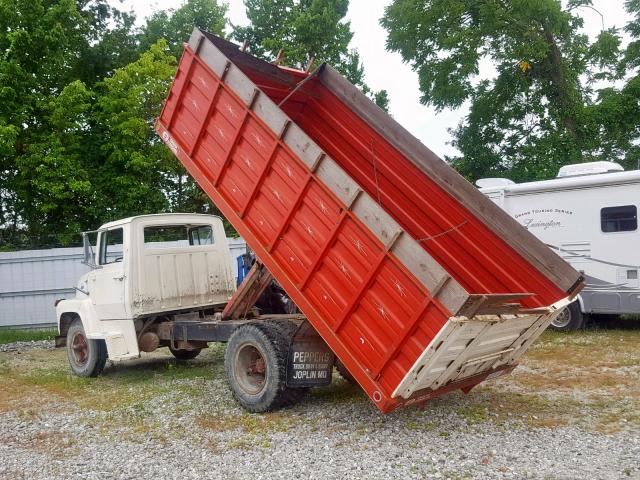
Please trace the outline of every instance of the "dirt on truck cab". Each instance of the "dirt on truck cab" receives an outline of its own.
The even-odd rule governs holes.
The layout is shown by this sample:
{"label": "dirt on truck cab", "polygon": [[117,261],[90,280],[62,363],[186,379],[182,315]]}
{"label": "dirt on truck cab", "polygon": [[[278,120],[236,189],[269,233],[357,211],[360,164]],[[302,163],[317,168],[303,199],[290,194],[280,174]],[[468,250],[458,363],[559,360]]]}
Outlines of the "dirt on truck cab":
{"label": "dirt on truck cab", "polygon": [[[307,73],[270,64],[241,51],[236,45],[195,28],[185,50],[155,130],[251,248],[258,260],[247,277],[231,297],[219,304],[193,306],[181,303],[173,309],[136,318],[133,311],[115,321],[130,322],[124,342],[132,355],[138,353],[139,338],[149,330],[158,336],[158,344],[193,352],[212,341],[228,341],[225,366],[230,386],[237,400],[250,411],[265,411],[297,401],[308,387],[330,383],[330,370],[335,364],[345,376],[358,383],[381,411],[386,412],[456,390],[468,392],[481,381],[511,372],[522,355],[583,287],[582,276],[467,182],[327,64]],[[296,310],[287,315],[255,311],[254,305],[267,287],[277,284]],[[137,252],[129,261],[146,269]],[[193,271],[175,269],[175,276],[196,275]],[[87,336],[101,342],[101,336]]]}

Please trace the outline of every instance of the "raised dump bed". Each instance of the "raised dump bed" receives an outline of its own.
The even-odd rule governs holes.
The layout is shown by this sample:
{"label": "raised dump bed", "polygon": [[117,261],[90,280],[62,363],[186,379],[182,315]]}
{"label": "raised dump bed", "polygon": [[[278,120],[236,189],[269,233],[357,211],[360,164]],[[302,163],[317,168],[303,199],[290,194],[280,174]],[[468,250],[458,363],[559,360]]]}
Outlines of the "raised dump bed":
{"label": "raised dump bed", "polygon": [[187,45],[157,127],[160,136],[241,235],[382,412],[457,389],[467,391],[482,380],[511,371],[517,360],[582,286],[581,276],[437,157],[327,64],[309,73],[274,66],[242,52],[234,45],[196,28]]}

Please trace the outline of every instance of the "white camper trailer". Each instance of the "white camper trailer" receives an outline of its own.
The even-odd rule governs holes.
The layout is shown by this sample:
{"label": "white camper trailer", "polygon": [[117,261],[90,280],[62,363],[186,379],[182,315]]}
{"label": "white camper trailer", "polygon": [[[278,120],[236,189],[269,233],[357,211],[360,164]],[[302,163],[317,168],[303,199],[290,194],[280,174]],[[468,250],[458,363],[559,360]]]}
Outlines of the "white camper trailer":
{"label": "white camper trailer", "polygon": [[640,232],[638,228],[638,208],[640,204],[640,170],[626,171],[616,162],[593,162],[562,167],[556,179],[518,184],[507,179],[491,178],[478,180],[477,184],[481,191],[533,233],[575,268],[584,273],[587,284],[577,299],[552,325],[558,329],[575,329],[583,326],[584,314],[607,314],[640,313]]}

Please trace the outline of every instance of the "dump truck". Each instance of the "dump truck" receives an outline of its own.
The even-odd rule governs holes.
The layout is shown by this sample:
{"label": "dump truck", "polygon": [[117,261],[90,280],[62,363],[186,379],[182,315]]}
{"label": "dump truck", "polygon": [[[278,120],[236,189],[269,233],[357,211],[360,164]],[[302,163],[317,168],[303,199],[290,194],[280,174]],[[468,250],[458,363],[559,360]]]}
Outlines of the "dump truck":
{"label": "dump truck", "polygon": [[[157,133],[246,242],[258,259],[243,282],[226,300],[214,305],[180,303],[163,312],[150,310],[137,319],[128,311],[130,353],[137,354],[142,337],[149,331],[156,333],[151,346],[169,346],[174,350],[194,351],[213,341],[227,342],[225,369],[233,395],[249,411],[265,411],[296,401],[307,388],[330,383],[330,368],[336,363],[344,375],[358,383],[382,413],[406,405],[419,404],[447,392],[461,390],[466,393],[482,381],[510,373],[527,349],[583,288],[582,276],[446,164],[328,64],[301,71],[264,62],[218,36],[194,28],[156,126]],[[274,284],[296,309],[286,313],[253,307]],[[133,295],[129,301],[161,306],[162,299]],[[195,271],[173,269],[174,277]],[[57,313],[65,314],[62,301]]]}

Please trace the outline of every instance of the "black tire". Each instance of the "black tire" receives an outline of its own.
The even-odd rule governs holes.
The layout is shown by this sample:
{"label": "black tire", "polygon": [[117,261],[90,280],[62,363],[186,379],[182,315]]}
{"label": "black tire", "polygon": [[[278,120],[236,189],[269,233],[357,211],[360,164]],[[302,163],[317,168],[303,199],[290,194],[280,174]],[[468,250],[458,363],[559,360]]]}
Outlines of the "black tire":
{"label": "black tire", "polygon": [[[287,362],[290,346],[293,338],[297,333],[299,331],[300,325],[288,320],[273,320],[269,321],[263,321],[262,324],[271,328],[278,330],[282,337],[281,341],[285,349],[285,365]],[[283,393],[281,406],[285,406],[292,405],[300,401],[310,389],[306,387],[287,387]],[[285,368],[285,381],[286,379],[286,366]]]}
{"label": "black tire", "polygon": [[551,329],[558,331],[574,331],[583,328],[585,319],[580,307],[579,301],[575,301],[566,306],[550,325]]}
{"label": "black tire", "polygon": [[334,366],[342,378],[348,382],[352,384],[357,384],[357,381],[355,379],[346,368],[342,362],[338,359],[336,358]]}
{"label": "black tire", "polygon": [[76,319],[71,324],[67,333],[67,353],[70,366],[74,374],[81,377],[97,377],[104,369],[107,358],[107,352],[105,340],[93,340],[87,339],[82,323],[80,319]]}
{"label": "black tire", "polygon": [[201,353],[201,349],[188,350],[184,349],[175,349],[169,346],[169,350],[178,361],[186,361],[194,359]]}
{"label": "black tire", "polygon": [[272,322],[258,322],[239,327],[232,335],[228,342],[225,357],[225,369],[228,382],[234,397],[247,411],[256,413],[270,411],[283,407],[299,400],[305,394],[305,389],[287,388],[286,383],[286,367],[288,350],[291,337],[287,335],[288,328]]}

